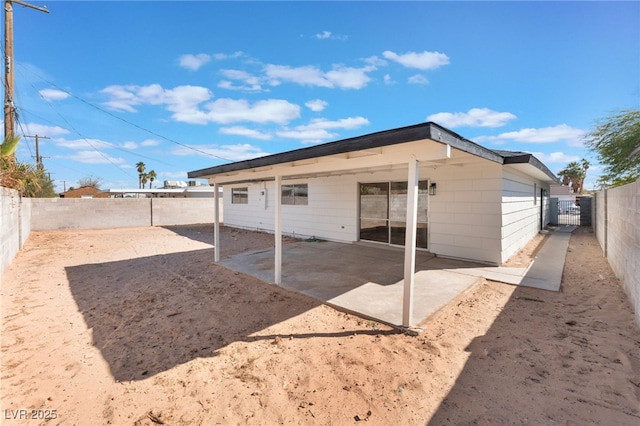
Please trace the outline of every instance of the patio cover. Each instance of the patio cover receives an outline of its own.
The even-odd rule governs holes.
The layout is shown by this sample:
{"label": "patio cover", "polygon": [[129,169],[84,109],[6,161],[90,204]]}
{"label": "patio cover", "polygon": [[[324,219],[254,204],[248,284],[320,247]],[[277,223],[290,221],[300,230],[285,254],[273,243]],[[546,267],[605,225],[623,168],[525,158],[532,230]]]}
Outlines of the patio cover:
{"label": "patio cover", "polygon": [[[418,185],[420,165],[461,165],[476,162],[481,159],[520,169],[526,173],[546,182],[557,182],[555,175],[532,155],[528,153],[490,150],[432,122],[419,124],[375,133],[253,159],[225,164],[189,172],[188,178],[207,178],[215,187],[215,262],[220,261],[219,229],[219,185],[253,182],[275,181],[275,187],[280,188],[283,180],[305,177],[319,177],[380,170],[406,169],[408,182],[404,274],[403,326],[411,327],[415,265]],[[280,286],[282,280],[282,227],[281,198],[276,195],[274,209],[275,257],[274,282]]]}

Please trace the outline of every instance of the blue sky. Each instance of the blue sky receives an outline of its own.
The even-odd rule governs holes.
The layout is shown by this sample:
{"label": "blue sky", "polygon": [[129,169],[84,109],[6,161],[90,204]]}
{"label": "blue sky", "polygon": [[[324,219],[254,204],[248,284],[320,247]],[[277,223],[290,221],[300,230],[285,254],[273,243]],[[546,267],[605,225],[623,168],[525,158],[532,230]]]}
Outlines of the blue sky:
{"label": "blue sky", "polygon": [[[102,188],[131,188],[139,185],[135,163],[142,161],[159,176],[153,187],[161,186],[163,180],[186,180],[188,171],[432,120],[488,148],[532,152],[556,173],[569,162],[585,157],[592,162],[585,187],[591,190],[599,173],[597,159],[583,147],[582,137],[601,118],[618,109],[640,107],[640,3],[636,2],[189,2],[118,2],[30,1],[51,11],[47,14],[14,4],[15,103],[19,114],[18,134],[47,136],[40,140],[40,154],[59,191],[77,185],[78,179],[90,176],[102,179]],[[34,161],[35,145],[33,138],[24,138],[17,153],[22,161]]]}

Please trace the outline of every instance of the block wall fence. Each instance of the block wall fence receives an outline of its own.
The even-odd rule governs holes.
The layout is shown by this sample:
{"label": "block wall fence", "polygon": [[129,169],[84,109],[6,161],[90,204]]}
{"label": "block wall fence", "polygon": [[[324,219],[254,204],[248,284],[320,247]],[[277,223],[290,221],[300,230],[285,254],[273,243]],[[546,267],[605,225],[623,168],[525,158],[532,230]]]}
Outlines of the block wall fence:
{"label": "block wall fence", "polygon": [[636,324],[640,325],[640,179],[633,183],[623,186],[598,192],[592,204],[592,227],[603,252],[616,276],[620,279],[622,285],[635,311]]}
{"label": "block wall fence", "polygon": [[[2,249],[0,268],[0,279],[26,241],[31,231],[40,231],[74,229],[98,229],[131,227],[184,225],[214,222],[214,198],[168,198],[90,199],[38,198],[21,198],[17,191],[0,187],[0,241]],[[220,198],[220,221],[223,222],[222,198]]]}

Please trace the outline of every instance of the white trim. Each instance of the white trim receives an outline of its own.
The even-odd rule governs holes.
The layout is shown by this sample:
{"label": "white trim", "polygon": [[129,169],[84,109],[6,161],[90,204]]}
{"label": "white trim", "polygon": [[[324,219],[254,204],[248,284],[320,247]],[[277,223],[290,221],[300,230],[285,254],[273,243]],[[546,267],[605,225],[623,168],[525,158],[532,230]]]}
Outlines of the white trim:
{"label": "white trim", "polygon": [[408,163],[407,200],[406,220],[405,243],[404,278],[403,307],[403,316],[402,325],[409,328],[412,324],[413,300],[413,295],[415,276],[416,231],[417,223],[418,192],[419,186],[419,163],[414,156]]}
{"label": "white trim", "polygon": [[282,282],[282,213],[281,190],[281,181],[282,179],[280,175],[275,175],[275,206],[274,211],[275,219],[274,217],[275,248],[274,271],[274,283],[280,285]]}
{"label": "white trim", "polygon": [[214,230],[214,261],[219,263],[220,259],[220,232],[219,209],[219,185],[216,181],[214,184]]}

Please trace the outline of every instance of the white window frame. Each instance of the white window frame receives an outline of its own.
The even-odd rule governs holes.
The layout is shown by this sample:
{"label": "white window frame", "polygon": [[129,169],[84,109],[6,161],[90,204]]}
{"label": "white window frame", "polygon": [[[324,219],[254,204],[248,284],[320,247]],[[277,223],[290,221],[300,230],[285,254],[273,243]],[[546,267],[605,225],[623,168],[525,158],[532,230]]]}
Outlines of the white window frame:
{"label": "white window frame", "polygon": [[[308,205],[308,183],[299,183],[295,184],[289,184],[281,185],[280,192],[281,199],[282,205]],[[296,195],[296,193],[304,188],[304,195]],[[285,195],[285,190],[292,191],[293,194]]]}
{"label": "white window frame", "polygon": [[248,187],[238,187],[236,188],[232,188],[231,191],[231,203],[234,204],[248,204]]}

